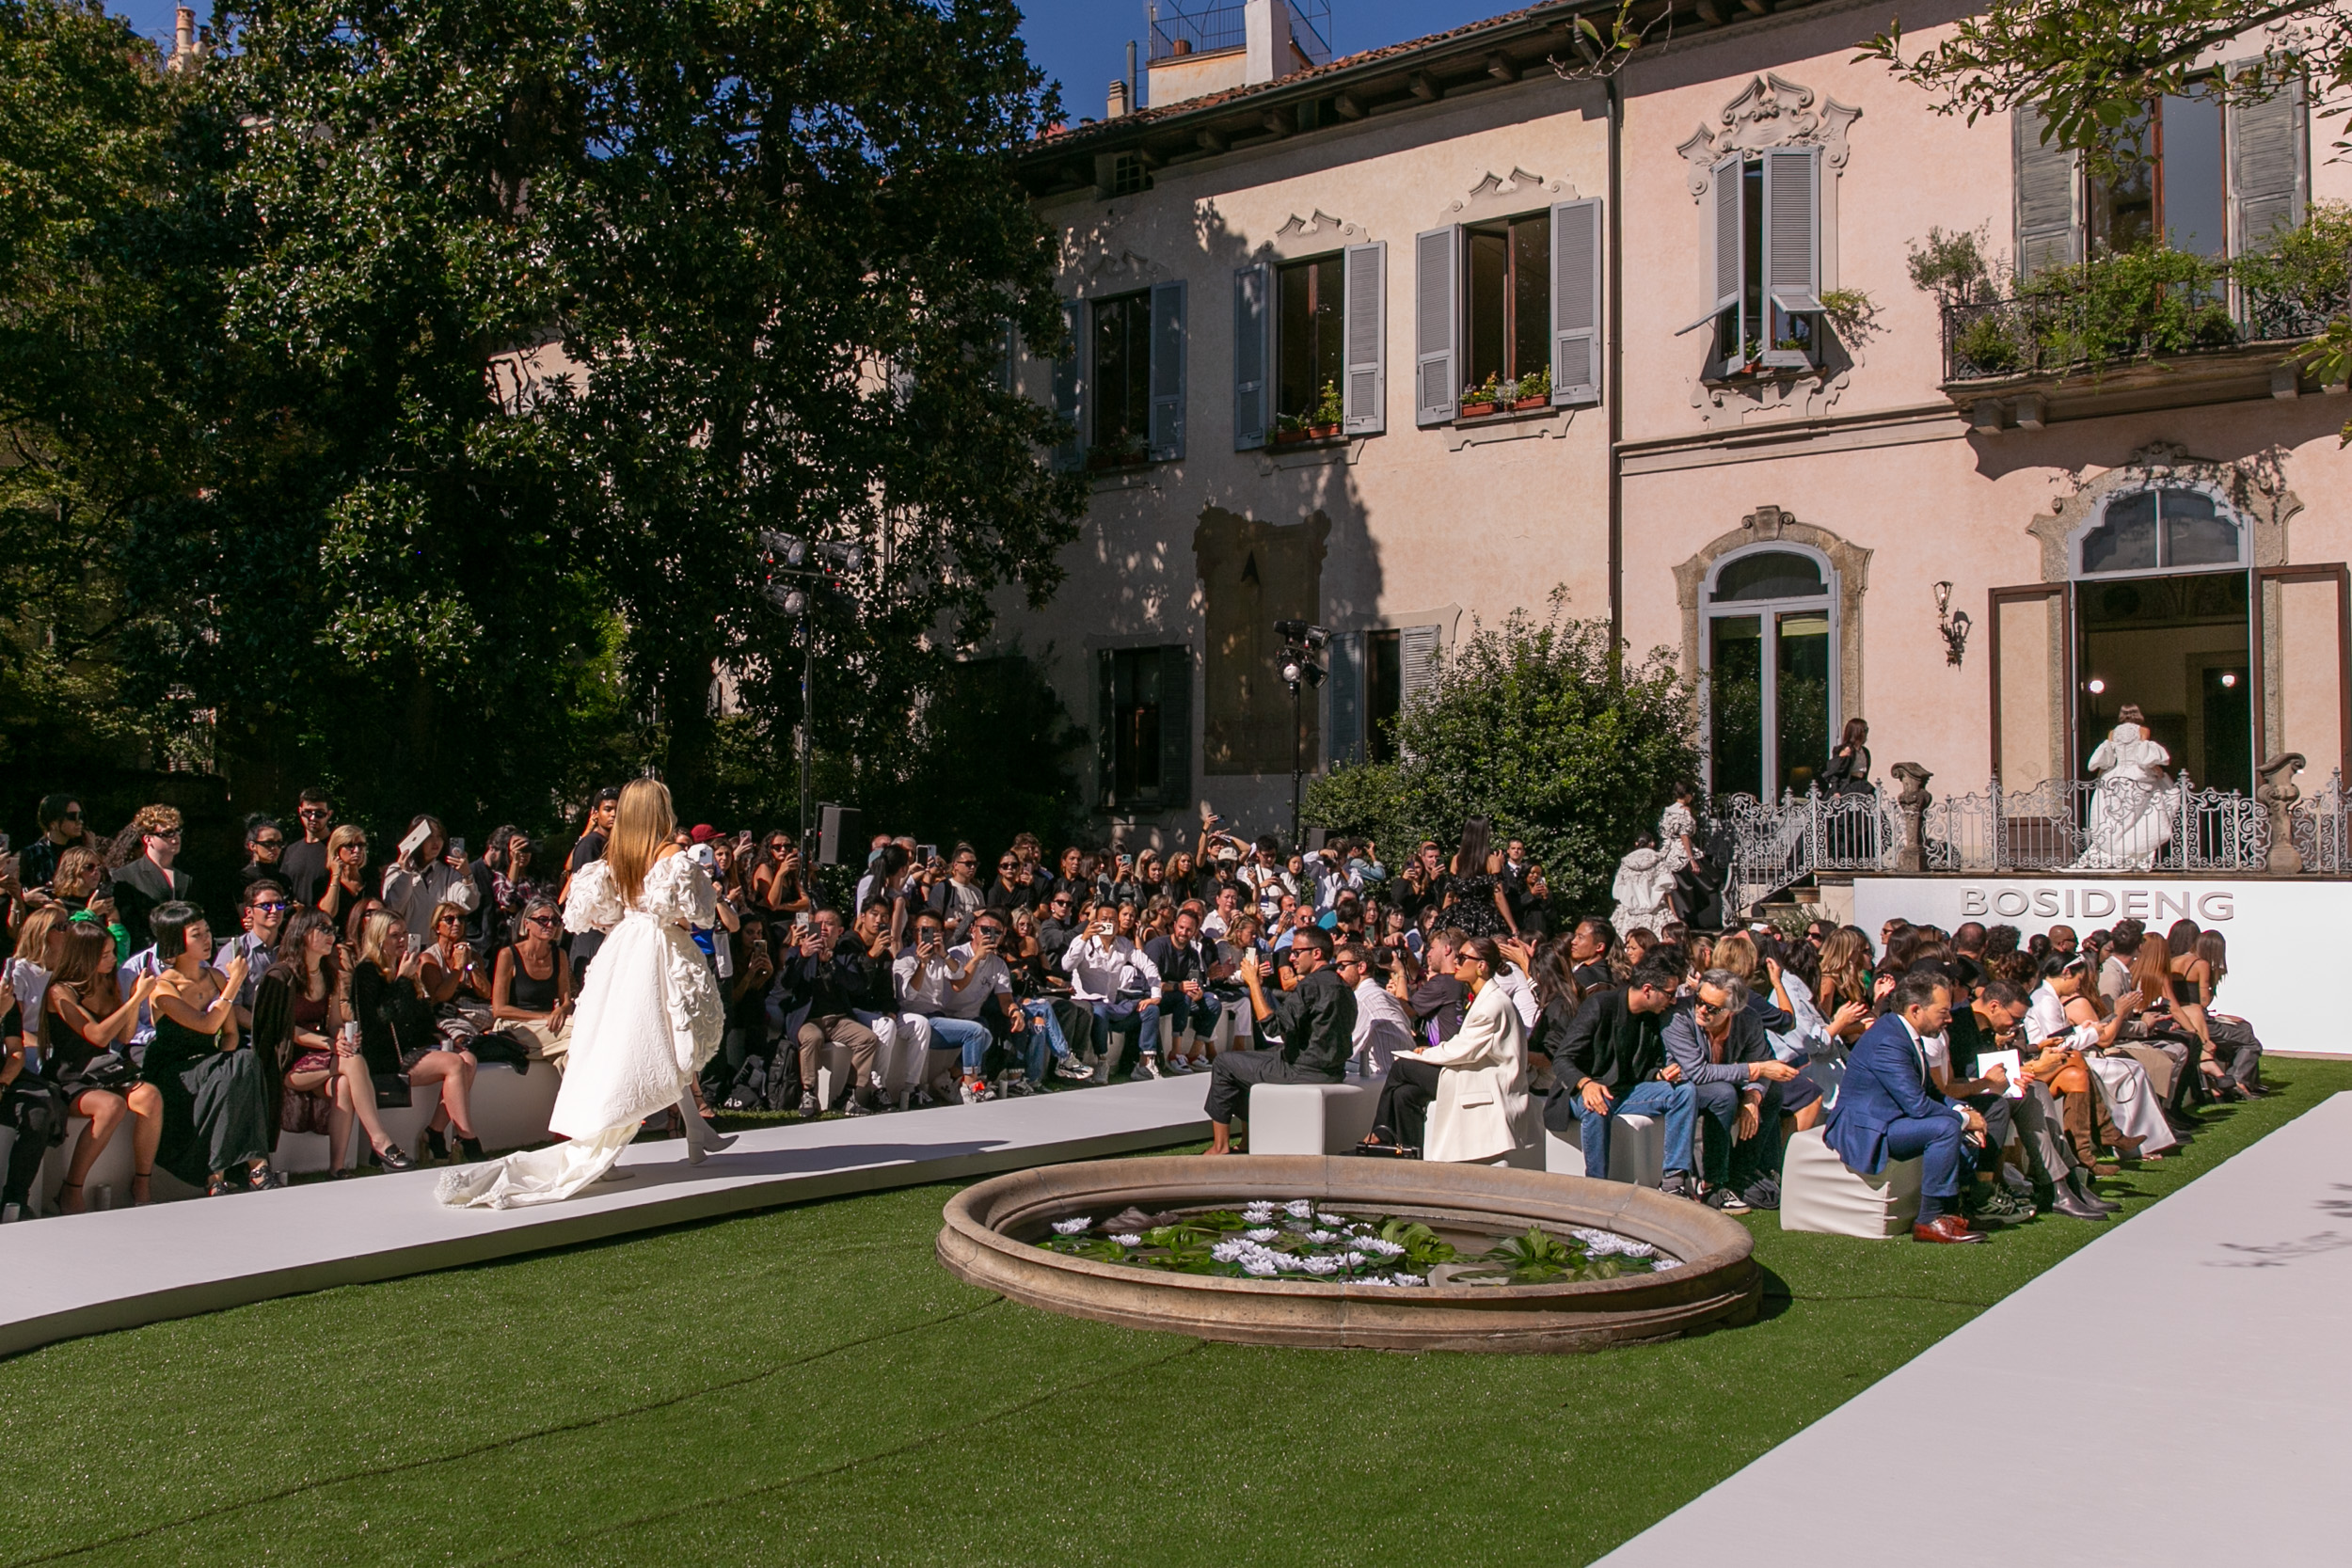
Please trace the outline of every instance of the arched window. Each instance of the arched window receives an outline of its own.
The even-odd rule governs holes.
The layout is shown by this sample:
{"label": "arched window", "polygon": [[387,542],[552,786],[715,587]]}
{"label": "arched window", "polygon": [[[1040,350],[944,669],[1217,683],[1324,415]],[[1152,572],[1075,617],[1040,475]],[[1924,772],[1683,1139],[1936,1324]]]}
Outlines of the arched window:
{"label": "arched window", "polygon": [[1757,546],[1724,556],[1712,565],[1703,594],[1710,786],[1718,793],[1745,793],[1774,800],[1784,788],[1803,795],[1825,763],[1839,719],[1836,574],[1820,554],[1784,544]]}
{"label": "arched window", "polygon": [[2246,530],[2214,496],[2201,489],[2162,485],[2111,496],[2077,536],[2072,563],[2076,577],[2206,572],[2247,564]]}

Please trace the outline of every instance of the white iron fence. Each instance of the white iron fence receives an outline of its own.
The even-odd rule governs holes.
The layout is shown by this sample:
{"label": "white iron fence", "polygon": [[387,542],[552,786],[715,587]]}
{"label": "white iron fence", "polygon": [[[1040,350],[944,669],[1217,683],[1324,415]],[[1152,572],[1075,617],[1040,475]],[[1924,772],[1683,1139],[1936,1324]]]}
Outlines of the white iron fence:
{"label": "white iron fence", "polygon": [[[2271,845],[2271,826],[2264,804],[2235,790],[2199,788],[2185,775],[2155,798],[2155,808],[2128,834],[2101,832],[2093,816],[2097,785],[2085,781],[2052,781],[2025,791],[2004,791],[1996,778],[1980,793],[1934,797],[1923,819],[1923,858],[1926,871],[1949,873],[2048,872],[2071,869],[2266,873]],[[1740,911],[1749,910],[1777,891],[1818,872],[1890,872],[1898,869],[1904,825],[1893,795],[1883,790],[1826,795],[1815,788],[1803,797],[1785,792],[1777,805],[1740,794],[1719,800],[1718,814],[1731,828],[1733,847],[1725,896]],[[2352,843],[2344,782],[2340,770],[2318,791],[2291,809],[2292,837],[2307,873],[2342,874],[2352,870]]]}

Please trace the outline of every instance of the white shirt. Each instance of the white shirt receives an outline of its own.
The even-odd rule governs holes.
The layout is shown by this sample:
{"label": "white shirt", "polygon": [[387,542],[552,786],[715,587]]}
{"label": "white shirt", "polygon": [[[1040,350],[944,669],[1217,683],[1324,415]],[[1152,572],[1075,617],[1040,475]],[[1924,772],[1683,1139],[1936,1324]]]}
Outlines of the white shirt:
{"label": "white shirt", "polygon": [[943,1012],[947,981],[947,968],[944,958],[924,959],[914,946],[909,946],[894,960],[893,971],[901,1003],[906,1011],[922,1016],[934,1016]]}
{"label": "white shirt", "polygon": [[1155,966],[1129,939],[1114,937],[1107,944],[1090,936],[1073,940],[1064,951],[1061,966],[1073,978],[1073,998],[1082,1002],[1116,1002],[1123,992],[1155,1000],[1164,983]]}
{"label": "white shirt", "polygon": [[1528,975],[1516,966],[1508,966],[1494,977],[1494,981],[1510,999],[1520,1017],[1523,1027],[1530,1030],[1534,1028],[1540,1010],[1535,993]]}
{"label": "white shirt", "polygon": [[[992,995],[1010,994],[1009,968],[1002,958],[992,954],[974,964],[961,990],[955,985],[952,974],[945,975],[943,998],[938,1012],[946,1017],[977,1021]],[[961,944],[948,950],[948,958],[958,970],[974,961],[970,944]]]}
{"label": "white shirt", "polygon": [[1394,1057],[1415,1049],[1411,1018],[1398,999],[1368,975],[1353,990],[1357,1006],[1357,1020],[1352,1038],[1360,1062],[1362,1077],[1371,1078],[1386,1074]]}
{"label": "white shirt", "polygon": [[2037,1046],[2054,1038],[2071,1034],[2074,1027],[2066,1017],[2065,1004],[2045,980],[2031,993],[2025,1027],[2027,1043]]}

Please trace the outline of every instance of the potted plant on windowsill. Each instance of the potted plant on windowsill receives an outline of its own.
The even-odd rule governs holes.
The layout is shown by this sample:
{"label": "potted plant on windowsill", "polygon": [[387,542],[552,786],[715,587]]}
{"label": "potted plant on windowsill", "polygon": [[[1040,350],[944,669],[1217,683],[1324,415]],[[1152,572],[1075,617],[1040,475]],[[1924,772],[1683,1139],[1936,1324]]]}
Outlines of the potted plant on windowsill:
{"label": "potted plant on windowsill", "polygon": [[1326,381],[1314,408],[1306,415],[1282,415],[1278,417],[1276,437],[1277,445],[1293,445],[1336,438],[1342,434],[1343,416],[1342,396],[1335,381]]}
{"label": "potted plant on windowsill", "polygon": [[1489,417],[1498,412],[1504,403],[1504,390],[1498,375],[1491,374],[1483,384],[1466,387],[1461,395],[1457,410],[1457,418],[1467,420]]}
{"label": "potted plant on windowsill", "polygon": [[1089,468],[1098,471],[1125,469],[1143,466],[1150,461],[1149,444],[1140,434],[1123,433],[1110,442],[1089,448],[1088,458]]}
{"label": "potted plant on windowsill", "polygon": [[1514,385],[1514,393],[1510,405],[1514,411],[1528,411],[1549,406],[1552,388],[1548,367],[1522,375]]}

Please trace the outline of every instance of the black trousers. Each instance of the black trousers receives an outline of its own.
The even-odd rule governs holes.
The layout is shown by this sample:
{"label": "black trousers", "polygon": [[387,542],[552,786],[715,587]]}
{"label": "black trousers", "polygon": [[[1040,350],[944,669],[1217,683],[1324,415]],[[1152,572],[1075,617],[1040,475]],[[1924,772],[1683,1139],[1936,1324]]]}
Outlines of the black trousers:
{"label": "black trousers", "polygon": [[1339,1074],[1318,1075],[1302,1072],[1275,1051],[1230,1051],[1215,1058],[1204,1107],[1212,1123],[1230,1124],[1238,1114],[1246,1117],[1249,1087],[1258,1084],[1337,1083]]}
{"label": "black trousers", "polygon": [[[1728,1083],[1702,1083],[1692,1085],[1702,1125],[1698,1141],[1703,1147],[1702,1174],[1710,1184],[1730,1186],[1735,1191],[1744,1190],[1761,1175],[1778,1170],[1781,1110],[1780,1084],[1762,1080],[1763,1095],[1756,1134],[1744,1140],[1736,1139],[1737,1119],[1741,1099],[1741,1087]],[[1711,1131],[1703,1123],[1712,1121]]]}
{"label": "black trousers", "polygon": [[1974,1152],[1975,1168],[1979,1172],[1997,1175],[2001,1160],[2001,1153],[2015,1124],[2015,1106],[2020,1102],[2010,1101],[2001,1093],[1967,1097],[1963,1102],[1978,1111],[1985,1122],[1985,1133],[1982,1146]]}
{"label": "black trousers", "polygon": [[1375,1117],[1375,1130],[1391,1143],[1418,1148],[1425,1143],[1427,1113],[1438,1085],[1442,1069],[1434,1064],[1401,1055],[1393,1060],[1384,1081]]}

